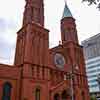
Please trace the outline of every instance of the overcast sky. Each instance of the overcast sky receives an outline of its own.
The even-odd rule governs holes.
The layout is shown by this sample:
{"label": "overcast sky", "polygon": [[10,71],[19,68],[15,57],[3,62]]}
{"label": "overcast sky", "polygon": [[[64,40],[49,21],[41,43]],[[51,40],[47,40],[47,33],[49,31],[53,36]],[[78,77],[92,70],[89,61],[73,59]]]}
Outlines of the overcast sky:
{"label": "overcast sky", "polygon": [[[25,4],[25,0],[0,0],[0,62],[5,63],[12,63],[13,61],[15,49],[16,39],[16,32],[21,28],[23,15],[24,8]],[[100,13],[96,8],[95,6],[88,7],[87,4],[88,3],[82,3],[81,0],[67,0],[67,3],[73,15],[73,16],[76,20],[77,27],[79,40],[80,42],[85,39],[96,34],[100,32]],[[46,0],[44,1],[45,13],[45,27],[50,30],[50,47],[57,45],[60,39],[60,22],[62,15],[64,7],[64,0]]]}

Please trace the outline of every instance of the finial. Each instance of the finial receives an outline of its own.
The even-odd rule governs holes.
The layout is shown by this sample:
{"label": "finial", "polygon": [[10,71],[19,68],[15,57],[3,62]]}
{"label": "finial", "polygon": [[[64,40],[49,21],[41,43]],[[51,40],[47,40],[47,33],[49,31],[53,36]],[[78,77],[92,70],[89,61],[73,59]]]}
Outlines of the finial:
{"label": "finial", "polygon": [[65,4],[66,5],[67,5],[67,1],[65,0],[64,0]]}

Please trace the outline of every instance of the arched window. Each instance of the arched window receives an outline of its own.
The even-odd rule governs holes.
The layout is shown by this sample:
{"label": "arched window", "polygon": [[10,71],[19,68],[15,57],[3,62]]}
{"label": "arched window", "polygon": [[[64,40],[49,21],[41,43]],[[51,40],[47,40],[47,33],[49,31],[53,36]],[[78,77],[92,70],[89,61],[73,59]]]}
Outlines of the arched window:
{"label": "arched window", "polygon": [[37,88],[35,92],[35,100],[40,100],[40,89]]}
{"label": "arched window", "polygon": [[12,87],[10,83],[6,82],[3,86],[3,91],[2,100],[11,100],[11,89]]}

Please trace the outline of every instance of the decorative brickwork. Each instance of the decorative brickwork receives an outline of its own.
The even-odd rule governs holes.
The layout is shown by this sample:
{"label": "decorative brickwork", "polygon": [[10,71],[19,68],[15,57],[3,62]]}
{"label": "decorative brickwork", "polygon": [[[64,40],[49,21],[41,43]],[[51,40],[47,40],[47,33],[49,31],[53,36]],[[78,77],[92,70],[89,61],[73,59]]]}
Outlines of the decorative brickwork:
{"label": "decorative brickwork", "polygon": [[70,17],[69,18],[65,16],[61,21],[61,27],[62,45],[61,43],[56,47],[49,49],[49,31],[43,27],[44,25],[43,1],[41,0],[26,0],[26,4],[24,14],[23,25],[21,29],[17,32],[17,40],[15,58],[14,65],[12,66],[0,64],[0,100],[4,100],[1,98],[6,98],[8,97],[3,97],[3,93],[4,93],[3,89],[3,85],[7,82],[11,84],[11,88],[10,91],[11,95],[10,100],[73,100],[84,100],[89,100],[89,93],[88,89],[87,80],[85,69],[85,65],[83,55],[83,51],[82,47],[78,44],[78,40],[75,22],[74,18]]}

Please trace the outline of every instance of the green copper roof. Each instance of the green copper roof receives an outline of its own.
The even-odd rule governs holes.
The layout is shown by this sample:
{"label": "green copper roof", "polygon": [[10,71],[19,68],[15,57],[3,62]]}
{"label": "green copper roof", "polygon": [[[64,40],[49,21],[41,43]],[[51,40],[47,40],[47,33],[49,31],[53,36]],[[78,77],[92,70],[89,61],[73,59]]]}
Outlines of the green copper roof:
{"label": "green copper roof", "polygon": [[63,14],[62,19],[66,17],[73,17],[66,3],[65,2],[65,6]]}

